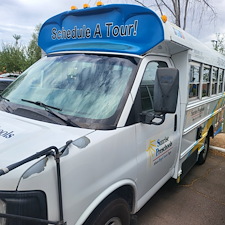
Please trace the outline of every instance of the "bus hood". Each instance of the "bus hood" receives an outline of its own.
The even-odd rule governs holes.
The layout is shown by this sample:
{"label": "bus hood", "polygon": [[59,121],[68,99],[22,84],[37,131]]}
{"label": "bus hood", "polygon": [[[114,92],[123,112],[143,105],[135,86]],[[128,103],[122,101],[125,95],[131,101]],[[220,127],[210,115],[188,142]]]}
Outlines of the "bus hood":
{"label": "bus hood", "polygon": [[[65,145],[68,140],[75,140],[81,137],[85,136],[93,131],[93,130],[59,125],[47,123],[29,119],[4,112],[0,112],[0,168],[4,168],[12,164],[22,160],[42,150],[51,146],[55,146],[59,148]],[[18,171],[18,180],[25,168],[26,170],[33,162],[23,166],[22,165],[23,169],[16,169],[13,171]],[[9,173],[0,177],[0,180],[6,176],[11,173]],[[2,185],[0,181],[0,191]]]}

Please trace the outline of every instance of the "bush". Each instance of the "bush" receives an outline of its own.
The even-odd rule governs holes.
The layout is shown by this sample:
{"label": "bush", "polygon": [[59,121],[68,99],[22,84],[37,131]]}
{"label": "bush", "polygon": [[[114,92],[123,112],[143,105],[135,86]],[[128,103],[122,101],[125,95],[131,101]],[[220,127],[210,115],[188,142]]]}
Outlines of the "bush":
{"label": "bush", "polygon": [[16,41],[15,45],[5,44],[2,45],[2,49],[0,52],[0,73],[13,72],[21,73],[29,67],[34,63],[41,58],[41,50],[37,43],[38,39],[38,35],[41,25],[37,25],[35,29],[35,31],[32,35],[32,38],[28,46],[28,47],[18,45],[18,41],[21,37],[20,35],[16,35],[12,36],[14,37]]}

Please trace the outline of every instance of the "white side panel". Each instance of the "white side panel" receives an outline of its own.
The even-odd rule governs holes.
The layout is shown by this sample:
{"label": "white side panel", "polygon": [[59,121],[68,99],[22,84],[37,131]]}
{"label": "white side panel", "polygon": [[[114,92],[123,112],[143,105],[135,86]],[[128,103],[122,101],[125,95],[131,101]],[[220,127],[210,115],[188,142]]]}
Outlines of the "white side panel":
{"label": "white side panel", "polygon": [[[106,196],[110,194],[113,188],[119,188],[114,184],[129,185],[134,185],[137,179],[137,164],[135,138],[135,126],[124,127],[113,130],[105,131],[98,131],[86,136],[90,142],[85,148],[79,148],[71,144],[67,155],[61,158],[62,189],[63,193],[64,217],[68,225],[77,224],[81,225],[91,212],[91,210],[99,204]],[[56,192],[57,190],[55,168],[52,163],[47,163],[45,170],[37,174],[21,180],[19,190],[28,190],[26,189],[34,190],[41,189],[46,193],[48,202],[48,212],[50,220],[57,220],[58,218],[57,202]],[[127,183],[121,182],[122,181],[127,181]],[[46,183],[42,183],[44,179]],[[76,223],[79,219],[80,223]]]}

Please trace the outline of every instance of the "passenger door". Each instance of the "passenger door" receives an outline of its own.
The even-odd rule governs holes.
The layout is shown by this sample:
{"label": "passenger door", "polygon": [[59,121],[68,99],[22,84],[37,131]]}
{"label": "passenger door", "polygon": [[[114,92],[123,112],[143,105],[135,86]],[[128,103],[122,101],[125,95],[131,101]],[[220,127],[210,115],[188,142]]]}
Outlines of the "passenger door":
{"label": "passenger door", "polygon": [[[139,184],[138,193],[138,199],[141,199],[141,203],[145,203],[154,193],[163,184],[173,175],[175,163],[178,153],[178,143],[179,135],[177,127],[179,124],[179,96],[178,98],[176,114],[166,114],[165,120],[163,124],[159,125],[140,123],[136,124],[137,147],[138,155],[138,186]],[[164,67],[173,67],[172,62],[166,57],[152,57],[147,57],[143,62],[145,69],[144,74],[139,89],[141,96],[141,104],[142,112],[145,113],[151,111],[153,112],[153,93],[155,77],[157,68]]]}

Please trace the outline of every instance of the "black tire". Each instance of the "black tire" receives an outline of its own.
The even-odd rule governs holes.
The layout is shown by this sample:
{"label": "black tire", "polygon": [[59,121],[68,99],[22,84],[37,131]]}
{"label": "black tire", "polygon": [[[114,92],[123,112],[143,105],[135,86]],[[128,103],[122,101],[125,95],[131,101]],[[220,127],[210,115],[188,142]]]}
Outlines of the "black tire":
{"label": "black tire", "polygon": [[203,149],[199,155],[197,163],[200,165],[204,164],[206,160],[208,154],[209,148],[210,138],[208,135],[205,139],[204,146],[204,151]]}
{"label": "black tire", "polygon": [[128,204],[124,199],[120,198],[110,198],[98,207],[93,213],[90,218],[86,221],[84,225],[130,225],[130,209]]}

